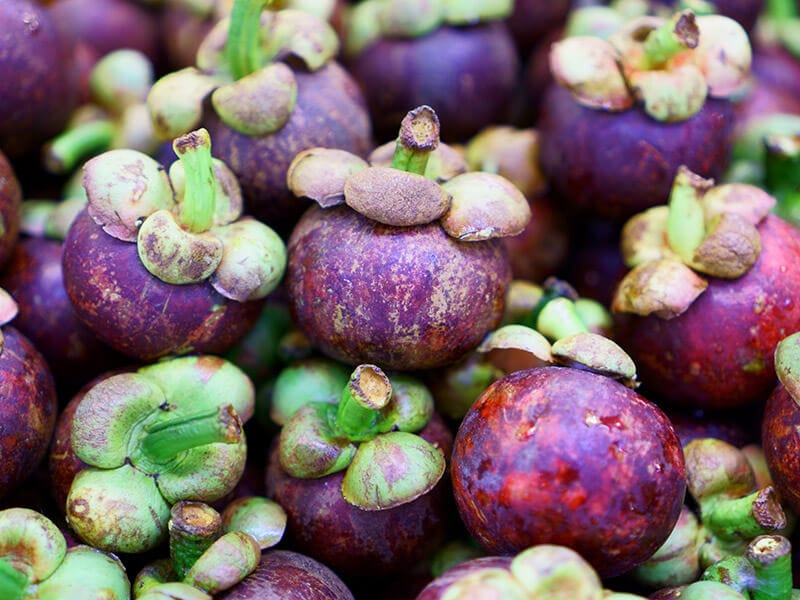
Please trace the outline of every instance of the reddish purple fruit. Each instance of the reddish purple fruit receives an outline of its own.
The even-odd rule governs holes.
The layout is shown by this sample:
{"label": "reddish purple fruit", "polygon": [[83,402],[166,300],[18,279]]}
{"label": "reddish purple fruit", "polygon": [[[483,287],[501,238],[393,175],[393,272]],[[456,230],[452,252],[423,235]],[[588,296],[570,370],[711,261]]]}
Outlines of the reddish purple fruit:
{"label": "reddish purple fruit", "polygon": [[0,222],[3,226],[0,238],[0,267],[5,266],[19,238],[21,214],[22,190],[18,179],[6,156],[0,150]]}
{"label": "reddish purple fruit", "polygon": [[800,511],[800,436],[797,431],[800,424],[800,406],[785,387],[779,384],[767,400],[762,423],[762,441],[765,457],[775,488],[783,502],[794,511]]}
{"label": "reddish purple fruit", "polygon": [[568,546],[579,553],[604,577],[619,575],[650,557],[667,538],[680,513],[685,491],[685,467],[679,439],[666,416],[659,408],[619,382],[588,371],[561,367],[545,367],[514,372],[490,386],[476,401],[460,425],[455,442],[451,468],[453,487],[459,513],[470,534],[491,554],[515,554],[531,546],[546,543]]}

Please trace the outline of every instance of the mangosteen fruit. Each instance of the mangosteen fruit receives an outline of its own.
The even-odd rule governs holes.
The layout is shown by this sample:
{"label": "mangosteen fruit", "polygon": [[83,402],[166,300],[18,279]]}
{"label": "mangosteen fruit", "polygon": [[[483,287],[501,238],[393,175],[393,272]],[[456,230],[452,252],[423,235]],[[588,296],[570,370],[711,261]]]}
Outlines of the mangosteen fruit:
{"label": "mangosteen fruit", "polygon": [[645,208],[665,202],[677,169],[681,164],[706,177],[720,177],[729,163],[735,108],[729,97],[738,92],[748,76],[752,52],[747,34],[735,20],[718,15],[697,16],[688,9],[669,18],[643,17],[632,20],[607,39],[584,35],[567,37],[552,45],[548,62],[555,81],[544,94],[538,126],[541,137],[540,165],[555,194],[582,214],[622,221]]}
{"label": "mangosteen fruit", "polygon": [[394,138],[397,123],[411,109],[422,104],[433,106],[442,118],[443,138],[452,142],[463,142],[486,126],[508,121],[520,63],[513,39],[504,20],[511,14],[513,2],[503,0],[484,0],[469,2],[451,2],[444,5],[404,1],[369,0],[352,7],[345,36],[345,63],[364,91],[378,142],[383,143]]}
{"label": "mangosteen fruit", "polygon": [[550,346],[542,335],[522,325],[509,325],[494,332],[486,341],[490,346],[526,348],[549,360],[550,365],[514,371],[488,387],[465,415],[456,435],[451,463],[451,478],[458,512],[469,533],[491,554],[514,554],[536,544],[564,545],[579,553],[603,578],[622,574],[648,559],[667,539],[679,517],[686,489],[686,473],[680,442],[667,416],[654,404],[635,392],[635,366],[616,344],[597,334],[581,333],[561,338]]}
{"label": "mangosteen fruit", "polygon": [[501,238],[522,232],[531,215],[525,196],[509,181],[498,175],[481,172],[442,175],[434,164],[447,168],[441,157],[431,160],[439,141],[438,117],[431,107],[421,106],[405,117],[390,166],[371,164],[354,155],[331,149],[311,149],[297,156],[289,171],[289,184],[297,195],[314,198],[317,203],[302,216],[290,237],[286,284],[294,323],[320,351],[347,364],[374,363],[383,368],[404,371],[437,367],[454,362],[480,343],[485,334],[500,322],[505,292],[511,277],[507,251]]}
{"label": "mangosteen fruit", "polygon": [[286,256],[284,243],[272,229],[251,217],[242,217],[241,193],[235,177],[221,161],[212,159],[209,133],[202,129],[177,138],[173,146],[178,158],[168,172],[147,154],[128,149],[111,150],[92,159],[84,166],[84,185],[88,198],[88,208],[80,213],[69,228],[64,246],[63,268],[64,286],[78,317],[107,345],[138,360],[147,361],[168,355],[195,352],[223,353],[242,337],[258,319],[265,297],[280,283],[285,267]]}
{"label": "mangosteen fruit", "polygon": [[747,184],[715,184],[682,167],[678,172],[668,205],[654,207],[628,220],[623,230],[621,246],[625,262],[631,269],[617,286],[613,302],[616,339],[636,361],[643,386],[655,397],[674,404],[701,409],[733,408],[764,400],[774,387],[775,374],[773,356],[778,341],[800,327],[800,308],[796,302],[800,240],[797,229],[770,212],[776,200],[760,188]]}
{"label": "mangosteen fruit", "polygon": [[241,183],[246,212],[286,236],[308,204],[295,198],[286,186],[287,168],[297,153],[308,148],[322,146],[339,148],[361,155],[367,154],[372,144],[371,122],[361,90],[352,76],[335,60],[340,42],[332,26],[311,13],[295,9],[265,10],[266,0],[236,0],[228,17],[219,20],[200,45],[194,66],[170,73],[158,80],[149,94],[148,101],[156,131],[163,139],[171,139],[200,126],[206,127],[214,140],[214,154],[230,167]]}

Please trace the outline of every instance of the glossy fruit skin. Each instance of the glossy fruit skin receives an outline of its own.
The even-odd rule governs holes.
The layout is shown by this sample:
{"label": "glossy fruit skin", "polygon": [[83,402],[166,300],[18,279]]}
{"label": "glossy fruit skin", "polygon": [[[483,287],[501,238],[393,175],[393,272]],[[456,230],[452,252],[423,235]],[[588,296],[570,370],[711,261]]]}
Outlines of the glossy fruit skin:
{"label": "glossy fruit skin", "polygon": [[494,22],[462,27],[441,26],[430,33],[416,38],[381,38],[347,60],[347,66],[364,91],[372,118],[378,143],[388,142],[396,137],[399,124],[408,111],[423,104],[432,106],[440,120],[442,141],[446,143],[463,142],[487,125],[507,121],[520,63],[513,41],[504,23]]}
{"label": "glossy fruit skin", "polygon": [[344,206],[322,209],[315,205],[304,214],[289,239],[286,282],[292,316],[297,327],[326,355],[349,364],[371,362],[384,369],[411,370],[433,368],[454,362],[479,344],[486,334],[499,324],[504,304],[504,295],[511,278],[507,252],[501,238],[477,242],[460,242],[449,236],[437,222],[415,227],[395,227],[382,225]]}
{"label": "glossy fruit skin", "polygon": [[0,458],[0,497],[8,495],[32,474],[46,454],[55,426],[57,410],[57,399],[53,377],[44,358],[27,338],[11,325],[5,325],[2,330],[3,346],[0,355]]}
{"label": "glossy fruit skin", "polygon": [[0,149],[12,158],[36,151],[42,143],[59,133],[66,124],[78,102],[78,79],[70,59],[72,50],[69,41],[61,35],[49,14],[40,4],[27,0],[4,0],[0,5],[0,72],[4,73],[0,81]]}
{"label": "glossy fruit skin", "polygon": [[[412,501],[390,509],[375,511],[362,510],[346,502],[340,492],[344,471],[315,479],[301,479],[292,477],[280,468],[276,443],[270,453],[266,471],[266,494],[281,505],[287,512],[287,528],[284,539],[288,547],[321,561],[343,576],[359,577],[392,575],[406,572],[430,555],[445,538],[448,515],[449,482],[446,474],[432,490]],[[435,444],[449,457],[452,447],[452,434],[440,416],[435,415],[419,435],[428,441]]]}
{"label": "glossy fruit skin", "polygon": [[243,580],[231,588],[215,595],[218,600],[353,600],[353,595],[337,574],[320,562],[305,555],[293,551],[272,549],[263,553],[261,560],[255,570]]}
{"label": "glossy fruit skin", "polygon": [[797,429],[800,424],[800,406],[782,384],[778,384],[766,402],[762,424],[762,445],[766,462],[773,480],[775,488],[783,502],[795,512],[800,511],[800,434]]}
{"label": "glossy fruit skin", "polygon": [[16,246],[0,279],[0,285],[13,296],[19,306],[19,312],[13,323],[28,338],[45,357],[55,378],[60,393],[71,395],[82,385],[98,374],[127,362],[122,356],[99,341],[96,335],[78,319],[66,293],[62,275],[62,257],[63,243],[57,240],[34,237],[23,237]]}
{"label": "glossy fruit skin", "polygon": [[300,151],[314,147],[338,148],[364,157],[373,147],[372,129],[363,94],[352,76],[337,62],[331,62],[313,73],[302,69],[293,69],[298,86],[296,103],[287,122],[276,133],[260,136],[248,136],[229,127],[213,114],[205,116],[205,124],[213,141],[212,152],[214,156],[224,161],[236,175],[242,189],[246,212],[254,216],[283,235],[287,235],[300,216],[310,203],[307,199],[298,198],[287,188],[286,173],[291,162]]}
{"label": "glossy fruit skin", "polygon": [[564,545],[576,550],[604,577],[617,576],[649,558],[666,539],[677,520],[685,495],[685,467],[679,439],[666,416],[657,406],[615,380],[583,370],[563,367],[542,367],[513,372],[486,389],[465,416],[456,435],[451,470],[454,495],[460,516],[470,534],[491,554],[511,555],[541,543]]}
{"label": "glossy fruit skin", "polygon": [[638,368],[640,381],[649,396],[683,406],[707,409],[733,408],[764,400],[775,385],[774,350],[779,341],[800,328],[800,304],[797,300],[797,290],[800,283],[800,230],[773,215],[768,215],[759,226],[762,248],[760,257],[748,273],[736,280],[709,278],[709,286],[682,315],[666,321],[654,315],[643,317],[620,313],[615,315],[615,339],[632,357]]}
{"label": "glossy fruit skin", "polygon": [[0,269],[8,263],[10,256],[19,240],[21,215],[22,189],[13,167],[4,153],[0,150],[0,223],[2,227],[0,237]]}
{"label": "glossy fruit skin", "polygon": [[170,354],[201,353],[219,354],[225,352],[251,328],[259,316],[264,301],[236,302],[223,297],[207,282],[185,285],[172,285],[163,282],[148,272],[141,263],[135,243],[124,242],[105,234],[84,209],[74,220],[64,243],[63,266],[64,286],[78,318],[90,328],[100,340],[127,356],[143,361],[151,361]]}
{"label": "glossy fruit skin", "polygon": [[546,91],[542,103],[538,126],[540,134],[540,166],[554,193],[582,215],[623,221],[633,215],[655,205],[666,204],[678,166],[684,165],[702,177],[719,178],[728,166],[734,121],[734,105],[728,100],[708,99],[698,113],[684,121],[667,124],[654,120],[637,107],[620,112],[610,112],[588,108],[577,103],[568,90],[553,83]]}

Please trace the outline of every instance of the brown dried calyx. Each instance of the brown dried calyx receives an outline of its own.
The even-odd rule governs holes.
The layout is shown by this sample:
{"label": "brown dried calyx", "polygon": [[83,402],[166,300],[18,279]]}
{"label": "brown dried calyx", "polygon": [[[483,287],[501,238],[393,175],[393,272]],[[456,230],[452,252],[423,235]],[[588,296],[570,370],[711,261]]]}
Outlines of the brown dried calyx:
{"label": "brown dried calyx", "polygon": [[591,36],[568,37],[552,45],[549,59],[551,71],[556,81],[570,90],[578,102],[591,108],[613,111],[625,110],[637,104],[641,105],[646,113],[656,120],[670,122],[688,119],[702,108],[707,97],[721,98],[732,96],[742,89],[748,77],[752,58],[752,51],[746,31],[734,20],[720,15],[696,15],[690,10],[685,10],[668,19],[652,16],[637,17],[606,40]]}
{"label": "brown dried calyx", "polygon": [[776,204],[776,199],[756,186],[740,183],[716,185],[681,166],[676,176],[668,205],[653,207],[631,218],[622,229],[621,248],[624,262],[632,269],[619,284],[612,303],[612,311],[646,315],[652,314],[668,319],[682,314],[708,286],[707,276],[734,280],[748,272],[758,259],[761,251],[761,241],[757,226]]}
{"label": "brown dried calyx", "polygon": [[287,182],[294,195],[311,198],[324,208],[344,203],[364,216],[386,225],[404,227],[423,225],[438,220],[449,235],[461,241],[476,241],[519,234],[531,218],[530,208],[524,195],[510,181],[494,173],[467,172],[463,158],[455,151],[439,143],[439,122],[435,112],[429,106],[420,106],[407,114],[403,121],[389,161],[386,145],[377,149],[368,162],[347,152],[322,148],[314,148],[298,153],[288,169]]}

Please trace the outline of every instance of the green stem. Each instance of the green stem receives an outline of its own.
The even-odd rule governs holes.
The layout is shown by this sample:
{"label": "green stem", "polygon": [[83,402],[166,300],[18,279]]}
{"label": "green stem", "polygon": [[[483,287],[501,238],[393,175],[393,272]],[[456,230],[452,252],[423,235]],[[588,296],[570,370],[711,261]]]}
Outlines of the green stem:
{"label": "green stem", "polygon": [[352,441],[365,441],[373,438],[376,434],[381,432],[379,426],[382,419],[381,409],[385,407],[391,399],[392,389],[388,378],[382,370],[373,365],[361,364],[354,370],[347,385],[343,390],[336,414],[336,428]]}
{"label": "green stem", "polygon": [[220,536],[222,532],[222,522],[221,515],[213,508],[207,504],[201,502],[179,501],[171,508],[171,518],[169,522],[169,550],[174,570],[179,580],[183,580],[186,574],[199,558]]}
{"label": "green stem", "polygon": [[391,165],[389,165],[393,168],[424,176],[430,153],[438,147],[440,136],[439,118],[431,107],[423,105],[409,112],[402,121]]}
{"label": "green stem", "polygon": [[763,14],[778,23],[782,23],[797,16],[797,8],[794,0],[767,0],[766,6]]}
{"label": "green stem", "polygon": [[115,133],[114,124],[110,120],[100,119],[80,124],[67,130],[55,138],[46,146],[44,160],[46,166],[49,171],[56,174],[61,174],[72,172],[83,159],[96,155],[108,149],[111,145]]}
{"label": "green stem", "polygon": [[749,560],[742,556],[729,556],[714,564],[707,568],[703,573],[701,577],[702,581],[713,581],[727,585],[743,595],[748,596],[750,591],[755,583],[755,576],[754,569]]}
{"label": "green stem", "polygon": [[755,585],[751,591],[751,600],[783,600],[791,597],[792,590],[791,545],[787,539],[782,536],[759,536],[749,545],[746,556],[753,566],[756,580]]}
{"label": "green stem", "polygon": [[668,204],[669,208],[667,223],[667,240],[671,248],[685,263],[690,263],[694,256],[694,252],[706,235],[704,214],[701,199],[702,195],[709,186],[711,182],[702,178],[682,166],[677,173],[671,190]]}
{"label": "green stem", "polygon": [[648,35],[643,44],[644,55],[642,67],[646,69],[657,69],[663,67],[668,60],[679,53],[697,46],[699,38],[699,29],[696,23],[695,16],[692,11],[682,11],[672,18],[669,22],[654,30]]}
{"label": "green stem", "polygon": [[0,598],[7,600],[17,600],[23,598],[27,587],[29,583],[28,578],[21,572],[13,567],[6,559],[0,558]]}
{"label": "green stem", "polygon": [[189,415],[184,415],[157,423],[146,428],[145,434],[140,441],[141,451],[151,459],[160,463],[166,462],[181,452],[213,443],[237,443],[241,437],[241,425],[232,406],[227,404],[222,406]]}
{"label": "green stem", "polygon": [[185,177],[185,190],[180,212],[180,223],[190,231],[197,233],[206,231],[212,226],[215,208],[216,183],[213,167],[210,137],[206,129],[199,129],[179,137],[173,141],[173,148],[184,169]]}
{"label": "green stem", "polygon": [[728,540],[742,539],[747,540],[763,534],[769,533],[782,529],[786,524],[786,516],[775,495],[773,488],[768,486],[745,497],[733,499],[722,497],[715,497],[701,503],[701,512],[703,524],[718,537]]}
{"label": "green stem", "polygon": [[796,224],[800,224],[800,134],[779,134],[769,136],[763,141],[766,149],[764,168],[765,178],[765,186],[778,201],[774,212],[786,220]]}
{"label": "green stem", "polygon": [[261,14],[271,0],[235,0],[230,15],[230,22],[225,50],[233,78],[238,80],[261,68],[261,49],[260,28]]}
{"label": "green stem", "polygon": [[523,324],[530,326],[553,341],[578,333],[588,333],[589,329],[581,317],[575,305],[578,295],[574,288],[564,281],[554,278],[549,278],[543,283],[541,297],[524,320]]}

